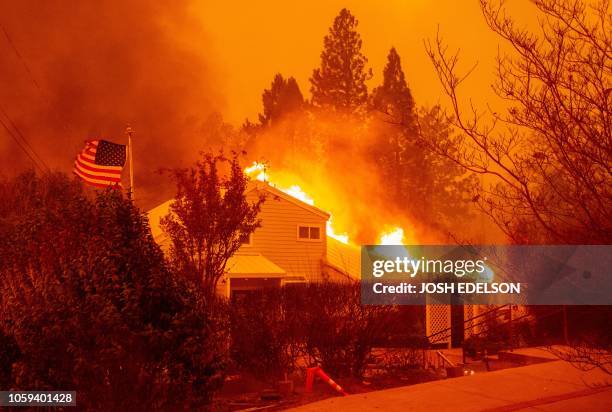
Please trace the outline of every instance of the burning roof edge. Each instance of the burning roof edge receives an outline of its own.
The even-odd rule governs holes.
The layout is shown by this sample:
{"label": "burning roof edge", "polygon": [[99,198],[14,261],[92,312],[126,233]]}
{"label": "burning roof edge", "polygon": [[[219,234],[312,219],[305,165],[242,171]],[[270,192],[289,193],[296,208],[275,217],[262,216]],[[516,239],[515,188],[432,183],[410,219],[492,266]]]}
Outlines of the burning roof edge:
{"label": "burning roof edge", "polygon": [[[330,218],[331,214],[325,211],[307,203],[284,192],[266,182],[256,181],[252,181],[247,188],[246,193],[252,192],[256,190],[260,190],[269,192],[274,195],[284,199],[289,202],[305,209],[327,220]],[[153,236],[156,240],[163,235],[159,222],[160,219],[168,214],[170,209],[170,205],[174,199],[172,198],[157,205],[146,212],[149,219],[151,231]]]}
{"label": "burning roof edge", "polygon": [[303,208],[324,218],[327,220],[331,217],[330,213],[304,202],[301,200],[289,194],[284,192],[267,182],[253,181],[249,183],[249,187],[246,192],[249,193],[255,190],[260,190],[267,191],[296,205]]}

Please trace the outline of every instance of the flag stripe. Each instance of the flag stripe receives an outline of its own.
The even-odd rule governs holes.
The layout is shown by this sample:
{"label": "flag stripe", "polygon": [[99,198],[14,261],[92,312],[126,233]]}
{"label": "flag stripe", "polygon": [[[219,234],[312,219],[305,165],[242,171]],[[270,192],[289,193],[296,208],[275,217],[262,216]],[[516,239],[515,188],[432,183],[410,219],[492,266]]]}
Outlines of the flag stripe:
{"label": "flag stripe", "polygon": [[93,171],[90,171],[81,167],[80,168],[77,164],[76,168],[79,172],[87,177],[94,179],[102,179],[107,180],[111,182],[120,182],[121,178],[120,174],[113,175],[113,174],[102,173]]}
{"label": "flag stripe", "polygon": [[101,166],[94,163],[83,157],[80,153],[77,158],[83,163],[87,166],[88,166],[94,169],[104,170],[111,171],[117,171],[117,174],[121,172],[123,168],[119,166]]}
{"label": "flag stripe", "polygon": [[96,187],[121,187],[121,174],[126,158],[125,154],[126,146],[101,140],[91,140],[86,142],[85,146],[81,152],[77,154],[74,164],[73,172],[85,182]]}
{"label": "flag stripe", "polygon": [[100,176],[117,177],[121,177],[121,170],[109,170],[105,168],[97,167],[91,163],[84,160],[79,156],[78,156],[75,162],[76,162],[75,166],[85,170],[86,172],[100,174]]}
{"label": "flag stripe", "polygon": [[101,179],[97,179],[88,177],[84,174],[78,170],[74,169],[74,173],[80,177],[85,181],[92,184],[96,185],[100,187],[105,187],[117,185],[120,183]]}

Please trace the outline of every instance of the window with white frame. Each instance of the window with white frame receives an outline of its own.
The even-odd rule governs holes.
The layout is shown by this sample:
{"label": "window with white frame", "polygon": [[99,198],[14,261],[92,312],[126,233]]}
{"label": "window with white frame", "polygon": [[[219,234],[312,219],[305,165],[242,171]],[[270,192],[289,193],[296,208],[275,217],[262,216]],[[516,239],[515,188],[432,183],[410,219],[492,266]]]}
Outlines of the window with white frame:
{"label": "window with white frame", "polygon": [[321,226],[317,225],[298,225],[297,232],[297,236],[298,240],[311,241],[321,241],[322,237],[322,233]]}

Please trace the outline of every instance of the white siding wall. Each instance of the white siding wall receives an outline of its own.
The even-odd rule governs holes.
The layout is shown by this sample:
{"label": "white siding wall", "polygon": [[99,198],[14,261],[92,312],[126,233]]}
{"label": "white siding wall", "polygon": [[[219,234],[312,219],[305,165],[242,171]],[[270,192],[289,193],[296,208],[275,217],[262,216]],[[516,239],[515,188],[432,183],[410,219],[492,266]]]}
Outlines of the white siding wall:
{"label": "white siding wall", "polygon": [[[250,246],[243,246],[241,251],[258,252],[279,266],[287,272],[287,276],[303,276],[312,281],[321,280],[321,263],[326,253],[326,219],[308,210],[271,193],[266,192],[266,199],[262,206],[259,216],[262,225],[253,233]],[[297,239],[297,227],[302,224],[321,226],[321,241],[305,241]],[[261,193],[254,189],[247,197],[252,201]]]}

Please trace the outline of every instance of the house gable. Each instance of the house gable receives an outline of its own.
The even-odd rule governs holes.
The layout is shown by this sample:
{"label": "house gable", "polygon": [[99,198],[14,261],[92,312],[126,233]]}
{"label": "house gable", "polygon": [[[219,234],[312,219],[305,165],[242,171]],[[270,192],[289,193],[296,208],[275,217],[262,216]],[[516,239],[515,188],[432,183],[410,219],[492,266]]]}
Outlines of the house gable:
{"label": "house gable", "polygon": [[[325,260],[327,252],[327,245],[326,224],[330,215],[326,212],[291,196],[266,183],[260,182],[252,182],[249,186],[246,195],[248,201],[255,202],[261,195],[265,196],[259,215],[261,226],[251,235],[249,244],[241,247],[236,254],[260,254],[284,270],[289,278],[309,280],[321,280],[322,264]],[[171,199],[150,210],[148,213],[152,235],[157,243],[165,250],[168,246],[168,239],[160,227],[160,220],[170,212]],[[320,239],[300,239],[298,235],[300,226],[315,227],[319,229]]]}
{"label": "house gable", "polygon": [[326,221],[331,217],[331,214],[318,208],[314,206],[304,202],[286,193],[267,183],[254,182],[247,191],[247,195],[253,192],[259,193],[263,193],[269,195],[275,196],[283,199],[318,216],[322,218]]}
{"label": "house gable", "polygon": [[[265,196],[259,216],[261,220],[261,227],[255,230],[251,238],[251,243],[242,247],[238,253],[258,252],[282,268],[287,272],[287,276],[312,281],[321,279],[322,263],[325,259],[327,246],[326,225],[329,214],[313,206],[307,204],[265,183],[258,183],[252,187],[247,194],[247,200],[254,201],[261,195]],[[298,231],[300,226],[320,228],[320,239],[299,239]]]}

